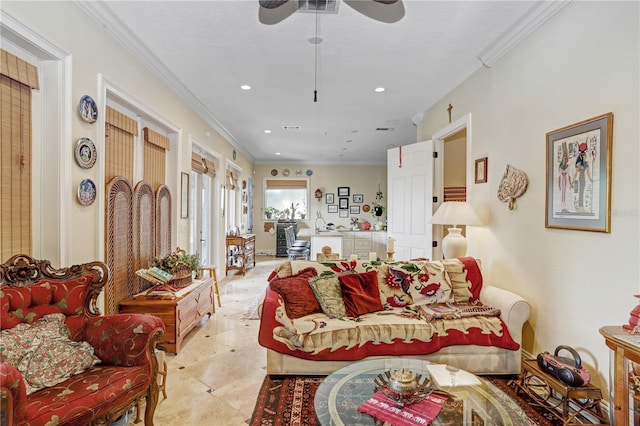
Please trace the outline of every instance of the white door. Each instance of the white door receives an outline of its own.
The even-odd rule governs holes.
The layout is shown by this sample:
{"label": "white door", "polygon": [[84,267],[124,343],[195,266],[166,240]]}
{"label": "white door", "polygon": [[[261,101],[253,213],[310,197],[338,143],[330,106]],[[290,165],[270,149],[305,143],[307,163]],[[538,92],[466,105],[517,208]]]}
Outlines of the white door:
{"label": "white door", "polygon": [[192,172],[190,194],[193,194],[190,203],[190,252],[193,253],[197,252],[200,256],[202,265],[216,265],[216,259],[215,254],[216,250],[216,244],[214,244],[217,231],[213,225],[215,216],[213,187],[215,181],[210,177],[196,172]]}
{"label": "white door", "polygon": [[387,214],[388,224],[387,236],[395,240],[394,260],[406,260],[418,258],[432,258],[432,226],[429,222],[433,212],[433,184],[434,162],[433,154],[434,148],[434,143],[430,140],[388,150],[387,160],[388,194]]}

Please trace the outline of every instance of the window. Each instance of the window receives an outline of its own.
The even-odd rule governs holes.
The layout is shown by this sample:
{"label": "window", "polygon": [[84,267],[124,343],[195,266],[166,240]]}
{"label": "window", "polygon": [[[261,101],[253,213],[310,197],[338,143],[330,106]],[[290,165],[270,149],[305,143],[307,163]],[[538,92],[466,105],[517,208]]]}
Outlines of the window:
{"label": "window", "polygon": [[282,219],[307,220],[308,179],[295,180],[273,179],[265,179],[265,186],[263,219],[270,220]]}

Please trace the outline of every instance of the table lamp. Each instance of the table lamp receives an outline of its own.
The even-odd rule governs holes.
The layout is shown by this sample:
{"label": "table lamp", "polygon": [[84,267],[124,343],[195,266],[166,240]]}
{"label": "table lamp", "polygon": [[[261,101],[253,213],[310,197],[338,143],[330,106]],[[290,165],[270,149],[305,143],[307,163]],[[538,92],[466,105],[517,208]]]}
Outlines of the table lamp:
{"label": "table lamp", "polygon": [[457,201],[449,201],[441,204],[430,220],[431,224],[442,225],[454,225],[448,229],[448,234],[442,239],[442,249],[445,258],[453,258],[466,256],[467,248],[467,240],[461,233],[462,229],[455,225],[481,225],[482,222],[469,203]]}

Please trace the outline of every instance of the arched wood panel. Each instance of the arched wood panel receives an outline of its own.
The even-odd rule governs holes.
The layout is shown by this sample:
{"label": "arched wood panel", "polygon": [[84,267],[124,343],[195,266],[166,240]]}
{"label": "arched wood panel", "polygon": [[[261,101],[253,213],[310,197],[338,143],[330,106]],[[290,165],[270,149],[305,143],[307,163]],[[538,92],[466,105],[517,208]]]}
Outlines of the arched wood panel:
{"label": "arched wood panel", "polygon": [[171,221],[171,196],[169,188],[165,185],[162,185],[158,187],[156,195],[156,256],[163,256],[172,252],[171,234],[172,236]]}
{"label": "arched wood panel", "polygon": [[[155,195],[151,186],[147,181],[140,181],[136,186],[134,190],[133,201],[133,260],[134,272],[139,269],[148,268],[150,262],[155,256],[156,247],[155,242],[156,228],[155,223],[156,219],[155,206]],[[135,275],[133,276],[133,292],[136,294],[152,286],[152,284]]]}
{"label": "arched wood panel", "polygon": [[118,312],[118,305],[120,301],[133,296],[133,279],[134,275],[133,262],[133,193],[131,184],[125,178],[116,176],[107,183],[106,222],[106,260],[111,272],[105,291],[105,314],[114,314]]}

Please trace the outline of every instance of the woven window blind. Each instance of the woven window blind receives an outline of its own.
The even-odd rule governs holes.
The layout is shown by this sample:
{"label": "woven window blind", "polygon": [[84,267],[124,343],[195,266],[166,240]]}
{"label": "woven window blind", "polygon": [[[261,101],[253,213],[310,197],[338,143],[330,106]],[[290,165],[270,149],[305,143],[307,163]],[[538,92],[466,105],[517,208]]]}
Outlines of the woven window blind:
{"label": "woven window blind", "polygon": [[266,189],[307,189],[307,180],[266,180]]}
{"label": "woven window blind", "polygon": [[170,148],[170,142],[169,138],[145,126],[143,130],[145,144],[144,145],[144,180],[150,183],[152,187],[156,189],[160,186],[166,183],[166,153]]}
{"label": "woven window blind", "polygon": [[215,165],[212,160],[208,160],[208,159],[200,155],[201,154],[192,153],[192,158],[191,162],[192,170],[196,172],[201,174],[210,176],[212,178],[216,177]]}
{"label": "woven window blind", "polygon": [[135,120],[116,110],[107,106],[105,117],[106,124],[105,135],[105,176],[106,182],[117,176],[125,177],[129,182],[133,182],[134,152],[134,137],[138,135],[137,124]]}
{"label": "woven window blind", "polygon": [[0,211],[0,262],[17,253],[32,254],[32,224],[31,217],[32,171],[31,108],[31,89],[39,89],[37,68],[25,61],[3,50],[0,50],[0,94],[1,104],[0,121],[1,125],[0,140],[0,203],[2,207]]}

